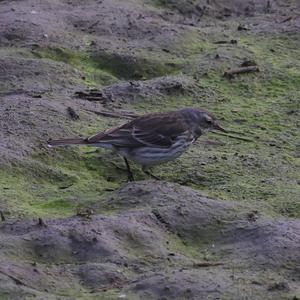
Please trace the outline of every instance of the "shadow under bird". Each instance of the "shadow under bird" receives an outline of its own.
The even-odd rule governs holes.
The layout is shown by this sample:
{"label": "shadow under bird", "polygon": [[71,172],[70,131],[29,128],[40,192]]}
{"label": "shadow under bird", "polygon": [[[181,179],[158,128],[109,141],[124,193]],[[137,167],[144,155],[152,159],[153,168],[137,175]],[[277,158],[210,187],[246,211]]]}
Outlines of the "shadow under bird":
{"label": "shadow under bird", "polygon": [[141,165],[144,172],[157,180],[158,178],[149,172],[148,167],[173,160],[182,154],[203,134],[211,130],[219,130],[225,132],[227,131],[219,126],[214,117],[211,113],[203,109],[193,108],[185,108],[176,111],[146,114],[136,118],[120,126],[114,127],[87,138],[70,138],[54,140],[48,140],[49,147],[71,145],[85,145],[104,148],[113,150],[123,157],[127,168],[128,178],[132,182],[134,179],[129,164],[128,159],[133,161]]}

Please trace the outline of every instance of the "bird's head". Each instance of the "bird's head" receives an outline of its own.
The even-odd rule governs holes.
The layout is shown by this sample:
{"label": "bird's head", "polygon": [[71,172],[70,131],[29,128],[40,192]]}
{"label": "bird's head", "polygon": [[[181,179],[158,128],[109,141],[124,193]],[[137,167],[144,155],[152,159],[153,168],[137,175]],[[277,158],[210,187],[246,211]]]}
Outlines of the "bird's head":
{"label": "bird's head", "polygon": [[199,118],[200,127],[202,127],[205,131],[218,130],[224,132],[228,132],[220,126],[217,122],[215,118],[211,113],[205,111],[204,110],[200,119]]}
{"label": "bird's head", "polygon": [[190,120],[194,123],[196,122],[198,128],[196,129],[200,134],[204,132],[207,132],[213,130],[217,130],[225,132],[228,132],[220,126],[216,120],[216,118],[209,112],[203,109],[190,108],[186,108],[184,113],[186,113],[190,116]]}

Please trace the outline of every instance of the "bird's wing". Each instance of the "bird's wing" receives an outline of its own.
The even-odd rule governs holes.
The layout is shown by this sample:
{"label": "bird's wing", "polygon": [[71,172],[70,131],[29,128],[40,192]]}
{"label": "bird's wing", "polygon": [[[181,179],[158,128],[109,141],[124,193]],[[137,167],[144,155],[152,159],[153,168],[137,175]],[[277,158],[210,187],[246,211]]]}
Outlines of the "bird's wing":
{"label": "bird's wing", "polygon": [[168,147],[172,145],[177,136],[186,132],[188,128],[184,122],[180,122],[175,116],[171,115],[172,116],[158,114],[146,115],[129,122],[121,126],[110,129],[107,131],[99,133],[87,139],[88,143],[108,143],[113,145],[116,147],[130,147],[132,148],[144,146],[157,147]]}

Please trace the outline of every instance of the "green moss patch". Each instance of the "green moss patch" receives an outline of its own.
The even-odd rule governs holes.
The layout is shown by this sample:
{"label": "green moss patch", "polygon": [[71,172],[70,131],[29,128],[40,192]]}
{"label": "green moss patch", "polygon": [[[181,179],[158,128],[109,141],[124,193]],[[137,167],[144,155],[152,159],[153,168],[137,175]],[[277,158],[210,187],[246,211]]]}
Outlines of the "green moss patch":
{"label": "green moss patch", "polygon": [[[291,217],[298,217],[300,213],[298,200],[300,192],[299,181],[299,169],[297,144],[299,140],[298,136],[299,114],[299,68],[290,67],[294,62],[297,67],[299,53],[296,49],[300,39],[293,36],[286,41],[285,36],[275,38],[261,34],[255,40],[247,35],[241,38],[242,43],[238,48],[238,53],[244,47],[256,61],[261,69],[261,73],[241,75],[231,80],[224,78],[222,73],[229,67],[227,62],[218,62],[206,75],[199,78],[198,83],[195,87],[195,94],[188,97],[166,97],[161,106],[161,110],[168,110],[188,106],[203,107],[214,113],[224,127],[242,137],[248,137],[249,142],[236,140],[228,137],[211,134],[207,137],[201,137],[199,143],[178,160],[155,168],[155,174],[169,181],[174,181],[200,189],[213,197],[240,200],[254,203],[260,209],[264,209]],[[223,146],[206,146],[200,141],[209,138],[226,144]],[[157,110],[144,103],[134,105],[136,109],[148,111]],[[197,67],[189,74],[197,79]],[[281,54],[286,58],[285,62],[277,55]],[[232,48],[232,56],[236,50]]]}
{"label": "green moss patch", "polygon": [[97,64],[87,53],[83,52],[76,52],[66,48],[57,48],[42,48],[34,50],[33,51],[34,56],[40,58],[45,58],[66,63],[81,71],[85,74],[84,81],[91,87],[95,87],[101,84],[106,85],[115,82],[117,79],[111,74],[104,69],[99,68]]}
{"label": "green moss patch", "polygon": [[134,55],[110,53],[105,52],[97,53],[77,52],[64,48],[60,48],[43,48],[34,50],[33,53],[37,58],[45,58],[64,62],[83,72],[86,76],[85,81],[92,87],[98,84],[107,85],[114,82],[117,79],[146,79],[161,76],[175,72],[179,70],[182,62],[175,57],[169,57],[163,54],[159,55],[155,52],[139,51]]}
{"label": "green moss patch", "polygon": [[171,74],[178,72],[181,66],[182,61],[175,57],[169,57],[163,54],[158,55],[157,53],[153,52],[142,51],[133,56],[129,55],[121,55],[104,53],[100,54],[96,54],[92,56],[94,61],[99,68],[104,69],[110,72],[120,79],[147,79],[164,75]]}

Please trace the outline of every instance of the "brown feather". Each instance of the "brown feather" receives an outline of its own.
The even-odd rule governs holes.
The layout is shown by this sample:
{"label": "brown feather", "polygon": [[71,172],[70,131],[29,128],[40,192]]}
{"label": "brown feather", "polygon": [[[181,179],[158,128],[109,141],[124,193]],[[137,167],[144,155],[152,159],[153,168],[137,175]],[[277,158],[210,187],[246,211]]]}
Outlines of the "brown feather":
{"label": "brown feather", "polygon": [[[185,108],[180,110],[162,113],[153,113],[144,115],[137,118],[122,125],[111,128],[103,132],[100,132],[88,138],[76,138],[70,139],[50,140],[48,143],[49,146],[76,145],[89,145],[113,149],[118,151],[133,152],[140,148],[142,149],[146,147],[155,149],[160,148],[170,148],[179,141],[183,137],[187,137],[187,140],[195,140],[207,130],[213,128],[217,128],[212,115],[205,110],[193,108]],[[207,116],[211,117],[211,122],[207,123]]]}
{"label": "brown feather", "polygon": [[134,148],[143,146],[164,147],[169,147],[173,142],[172,138],[177,136],[185,132],[189,129],[189,125],[178,112],[170,112],[166,113],[148,114],[137,118],[123,125],[112,128],[104,132],[101,132],[87,139],[88,143],[105,143],[114,145],[116,147],[127,147]]}

